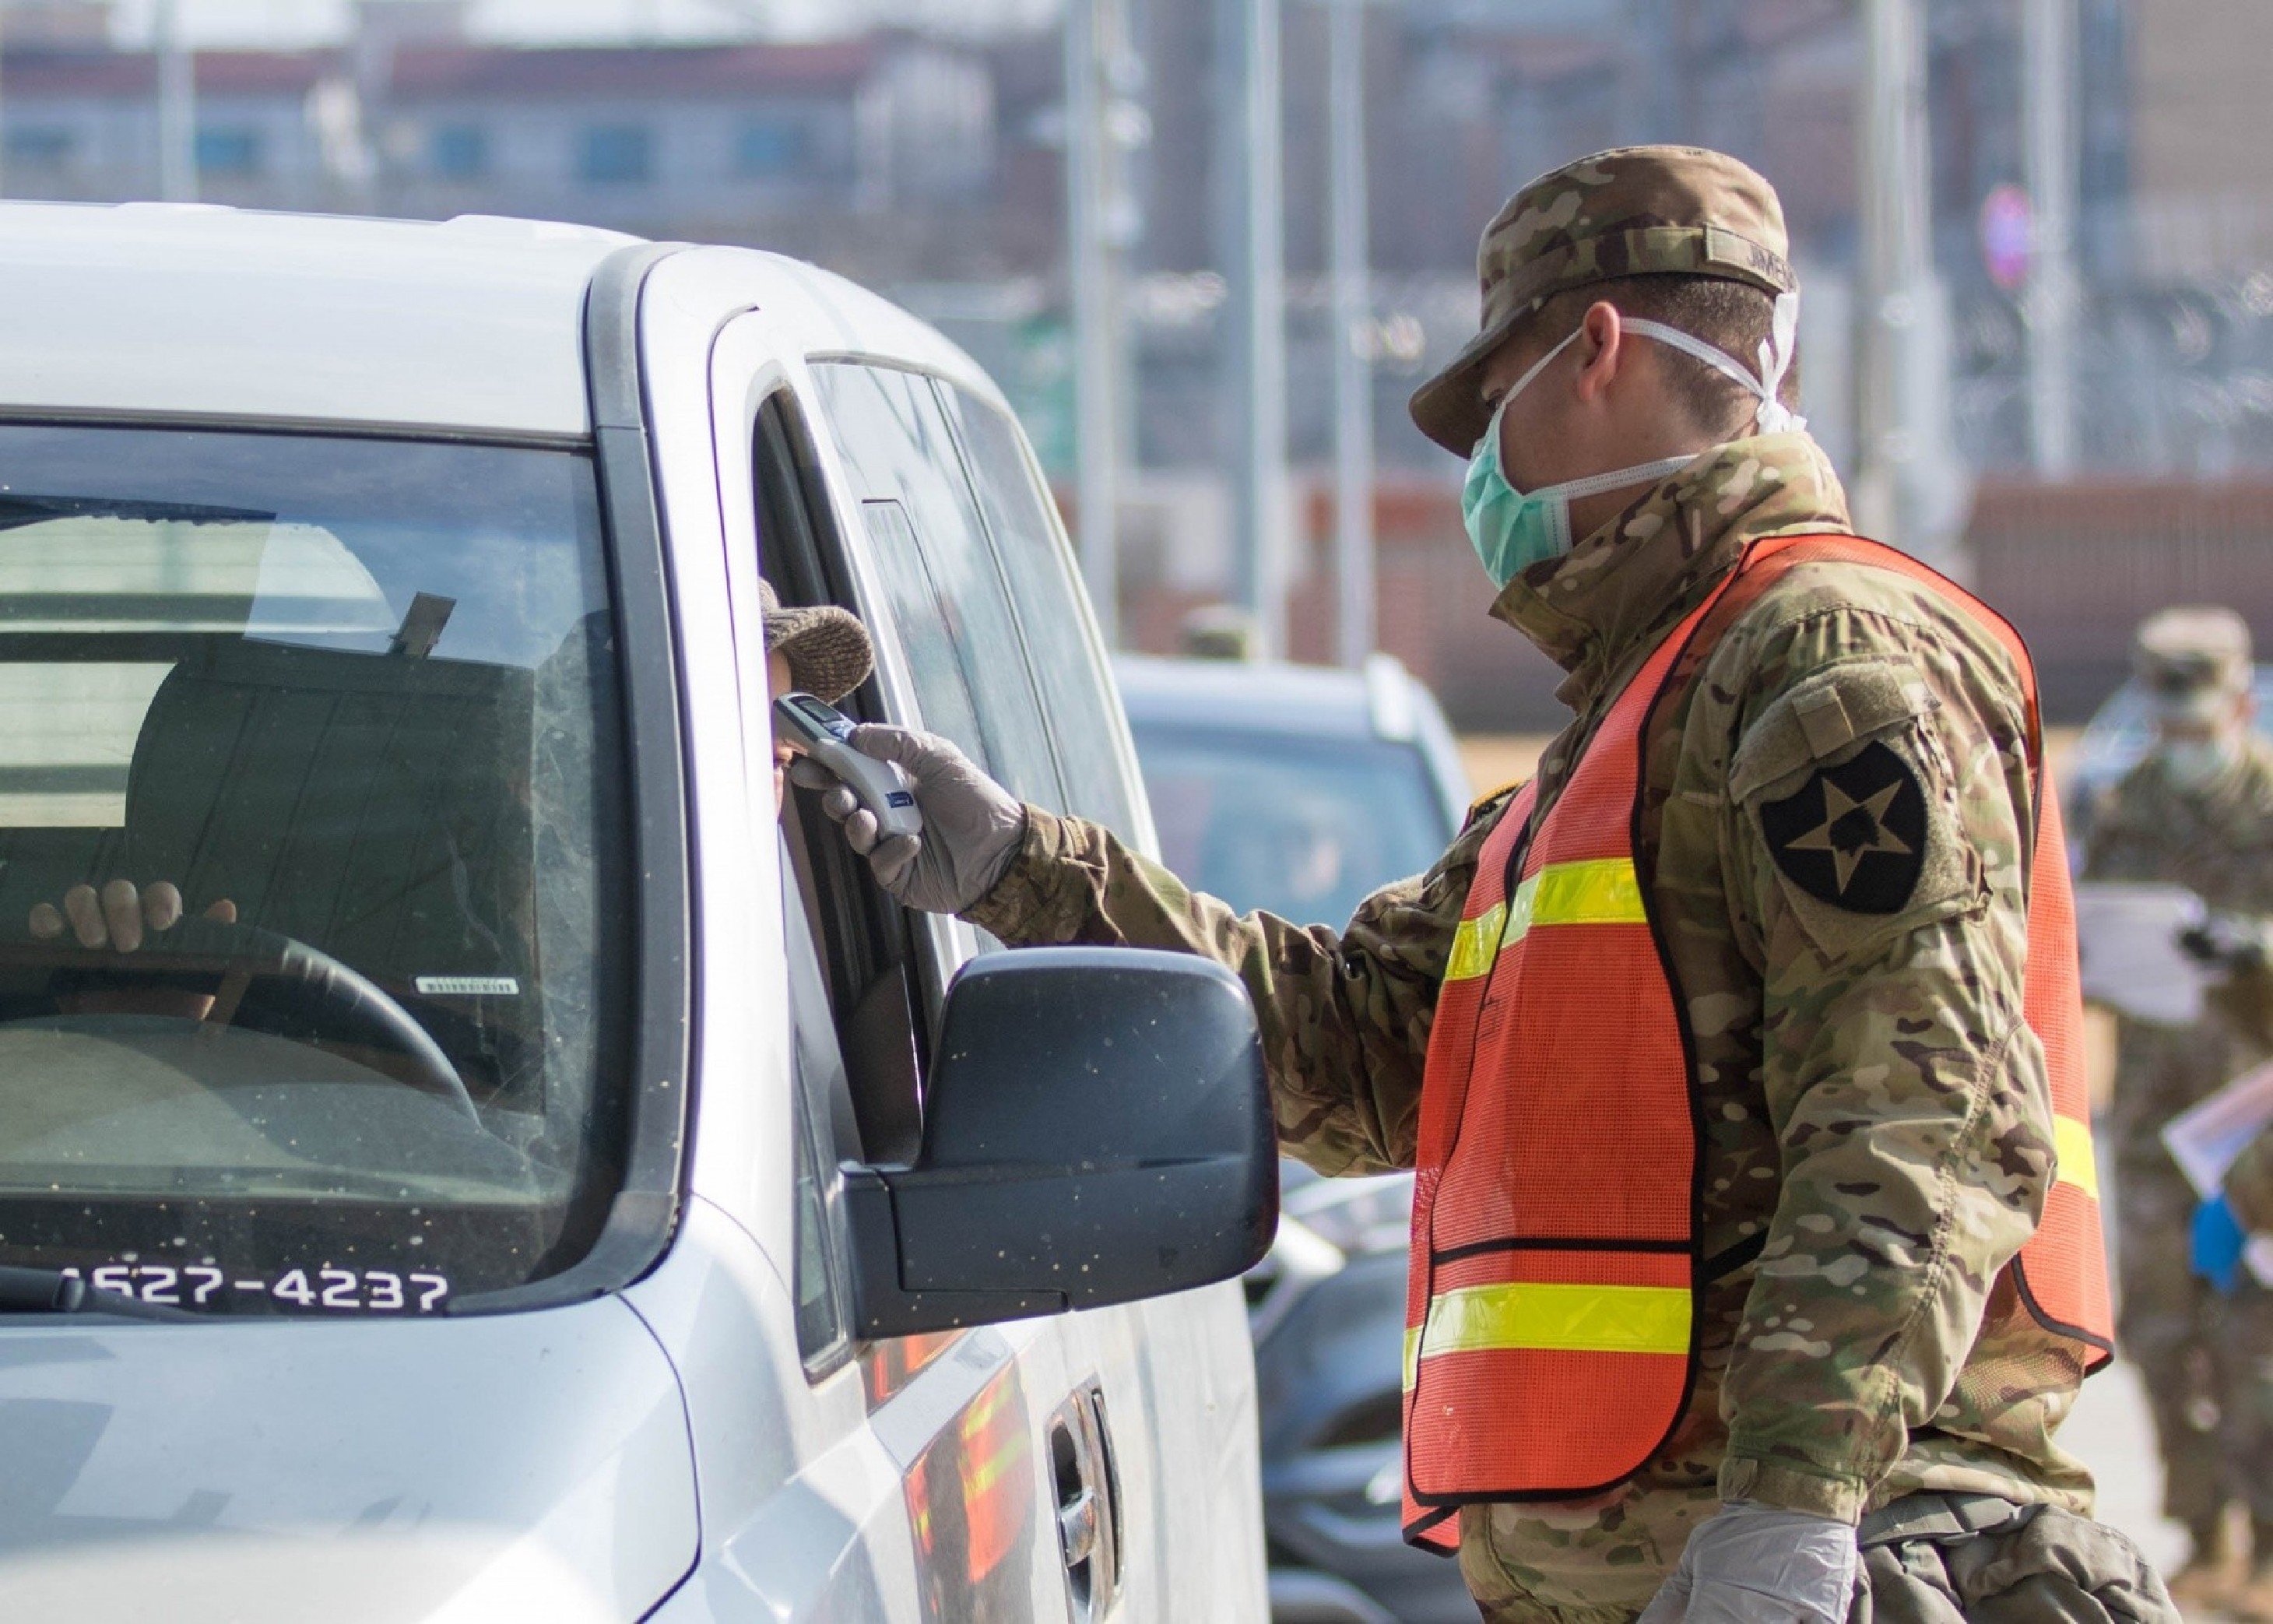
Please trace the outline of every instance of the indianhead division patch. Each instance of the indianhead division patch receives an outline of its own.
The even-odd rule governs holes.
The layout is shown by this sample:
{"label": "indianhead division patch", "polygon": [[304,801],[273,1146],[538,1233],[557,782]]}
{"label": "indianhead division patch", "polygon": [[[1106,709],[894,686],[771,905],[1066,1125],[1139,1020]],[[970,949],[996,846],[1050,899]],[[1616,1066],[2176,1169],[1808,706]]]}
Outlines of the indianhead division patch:
{"label": "indianhead division patch", "polygon": [[1760,806],[1762,831],[1778,867],[1808,895],[1837,907],[1864,914],[1894,914],[1909,903],[1924,869],[1928,842],[1924,791],[1910,764],[1886,744],[1874,742],[1840,766],[1820,770],[1792,796]]}

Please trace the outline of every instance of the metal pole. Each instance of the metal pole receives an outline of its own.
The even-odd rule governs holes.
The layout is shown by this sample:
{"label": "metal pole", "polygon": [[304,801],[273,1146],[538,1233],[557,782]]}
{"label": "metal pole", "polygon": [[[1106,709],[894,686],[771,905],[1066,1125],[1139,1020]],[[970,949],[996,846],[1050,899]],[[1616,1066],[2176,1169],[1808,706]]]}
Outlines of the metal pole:
{"label": "metal pole", "polygon": [[1925,43],[1917,0],[1866,0],[1866,82],[1862,137],[1864,294],[1858,348],[1857,452],[1862,466],[1853,491],[1856,516],[1863,527],[1950,573],[1962,573],[1962,530],[1969,501],[1970,475],[1956,450],[1950,417],[1947,305],[1932,263],[1928,162]]}
{"label": "metal pole", "polygon": [[1237,117],[1227,120],[1231,171],[1238,175],[1228,307],[1238,387],[1233,392],[1233,432],[1239,450],[1234,474],[1238,597],[1255,625],[1257,655],[1272,658],[1285,652],[1287,568],[1285,466],[1287,433],[1284,319],[1284,234],[1279,0],[1221,0]]}
{"label": "metal pole", "polygon": [[2023,23],[2026,179],[2033,226],[2026,299],[2031,451],[2036,471],[2044,479],[2062,479],[2073,472],[2075,458],[2074,360],[2078,286],[2074,243],[2077,183],[2076,21],[2074,0],[2025,0]]}
{"label": "metal pole", "polygon": [[1356,668],[1373,650],[1377,637],[1377,588],[1374,523],[1375,471],[1369,327],[1371,320],[1363,64],[1364,0],[1328,0],[1332,284],[1334,338],[1334,463],[1339,656],[1341,665]]}
{"label": "metal pole", "polygon": [[1921,93],[1911,65],[1919,48],[1910,0],[1866,0],[1864,102],[1860,127],[1862,298],[1857,371],[1856,517],[1864,530],[1901,545],[1906,539],[1899,492],[1913,448],[1905,432],[1902,376],[1911,331],[1917,320],[1916,274],[1920,221],[1909,147],[1918,117],[1911,100]]}
{"label": "metal pole", "polygon": [[199,193],[195,144],[195,85],[194,54],[184,42],[180,26],[178,0],[158,0],[154,18],[154,48],[156,56],[159,190],[161,198],[169,201],[195,201]]}
{"label": "metal pole", "polygon": [[1119,646],[1117,538],[1119,394],[1115,354],[1115,266],[1107,242],[1107,160],[1099,11],[1110,0],[1068,0],[1065,31],[1068,269],[1074,340],[1074,418],[1077,532],[1082,568],[1097,617],[1109,645]]}

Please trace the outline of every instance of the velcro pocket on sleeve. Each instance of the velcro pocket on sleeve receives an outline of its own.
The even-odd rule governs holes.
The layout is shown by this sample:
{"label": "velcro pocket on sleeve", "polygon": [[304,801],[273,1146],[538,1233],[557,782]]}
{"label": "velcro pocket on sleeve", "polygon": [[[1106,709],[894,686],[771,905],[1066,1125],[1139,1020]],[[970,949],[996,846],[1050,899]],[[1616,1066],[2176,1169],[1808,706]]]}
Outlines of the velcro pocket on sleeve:
{"label": "velcro pocket on sleeve", "polygon": [[1787,778],[1834,760],[1855,744],[1932,713],[1940,702],[1914,668],[1898,661],[1874,658],[1846,661],[1815,673],[1773,703],[1746,731],[1730,763],[1730,798],[1740,804]]}

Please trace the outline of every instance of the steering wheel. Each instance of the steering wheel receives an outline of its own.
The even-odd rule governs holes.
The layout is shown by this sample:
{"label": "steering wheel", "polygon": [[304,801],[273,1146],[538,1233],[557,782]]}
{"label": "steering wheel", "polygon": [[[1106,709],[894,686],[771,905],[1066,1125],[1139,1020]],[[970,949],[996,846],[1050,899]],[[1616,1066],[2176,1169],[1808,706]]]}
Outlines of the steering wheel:
{"label": "steering wheel", "polygon": [[379,1031],[391,1049],[410,1063],[414,1075],[401,1081],[448,1101],[478,1125],[480,1118],[460,1073],[430,1033],[393,997],[362,973],[305,942],[252,925],[191,917],[146,937],[145,946],[131,953],[50,944],[0,947],[0,960],[44,968],[231,975],[279,979],[320,1011]]}

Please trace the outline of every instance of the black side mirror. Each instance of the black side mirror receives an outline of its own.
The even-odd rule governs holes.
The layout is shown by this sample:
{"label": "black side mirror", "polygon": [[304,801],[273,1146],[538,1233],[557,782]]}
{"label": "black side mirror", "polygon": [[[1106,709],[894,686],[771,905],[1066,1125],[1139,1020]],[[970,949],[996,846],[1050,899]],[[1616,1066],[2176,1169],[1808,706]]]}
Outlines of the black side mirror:
{"label": "black side mirror", "polygon": [[1223,967],[1194,957],[1129,949],[1066,948],[997,953],[969,964],[951,986],[926,1105],[920,1158],[906,1169],[847,1167],[845,1194],[854,1257],[857,1334],[885,1338],[1123,1302],[1196,1288],[1238,1275],[1265,1254],[1276,1224],[1276,1143],[1256,1020],[1243,986]]}

